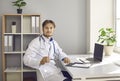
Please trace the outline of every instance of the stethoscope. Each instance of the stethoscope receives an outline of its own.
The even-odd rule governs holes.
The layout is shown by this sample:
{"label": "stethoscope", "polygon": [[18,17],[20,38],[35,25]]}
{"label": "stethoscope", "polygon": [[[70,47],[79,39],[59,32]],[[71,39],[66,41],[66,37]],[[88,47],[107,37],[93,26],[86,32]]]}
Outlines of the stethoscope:
{"label": "stethoscope", "polygon": [[[50,42],[52,42],[54,53],[55,54],[56,53],[55,49],[55,45],[53,39],[54,38],[50,38]],[[45,40],[41,34],[39,37],[39,39],[40,43],[42,39],[43,40],[45,47],[46,45],[45,44]],[[51,48],[50,46],[49,51],[50,53]]]}
{"label": "stethoscope", "polygon": [[[50,59],[50,60],[54,60],[55,61],[59,59],[60,50],[59,52],[58,48],[56,53],[56,50],[53,38],[50,38],[50,42],[52,42],[54,53],[54,59]],[[43,41],[45,46],[45,40],[41,34],[39,37],[39,39],[40,43],[42,39]],[[49,55],[49,53],[51,49],[49,47],[48,57]],[[57,52],[58,52],[58,53],[57,54]]]}

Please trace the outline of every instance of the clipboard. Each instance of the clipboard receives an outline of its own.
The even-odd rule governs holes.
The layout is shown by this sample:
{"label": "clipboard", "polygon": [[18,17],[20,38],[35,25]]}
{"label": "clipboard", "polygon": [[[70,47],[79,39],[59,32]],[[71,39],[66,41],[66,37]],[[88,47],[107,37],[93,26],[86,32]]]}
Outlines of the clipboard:
{"label": "clipboard", "polygon": [[93,64],[87,63],[75,62],[74,63],[70,63],[65,66],[71,67],[80,68],[88,68]]}

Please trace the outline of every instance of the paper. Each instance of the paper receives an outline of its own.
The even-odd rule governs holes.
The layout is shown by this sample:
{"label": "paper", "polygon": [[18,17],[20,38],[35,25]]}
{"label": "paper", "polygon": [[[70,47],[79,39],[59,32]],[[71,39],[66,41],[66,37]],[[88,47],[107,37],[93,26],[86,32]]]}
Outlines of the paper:
{"label": "paper", "polygon": [[71,66],[80,67],[90,67],[92,65],[90,64],[74,64]]}
{"label": "paper", "polygon": [[92,65],[89,63],[85,63],[73,62],[75,63],[70,63],[66,65],[66,66],[79,68],[88,68]]}

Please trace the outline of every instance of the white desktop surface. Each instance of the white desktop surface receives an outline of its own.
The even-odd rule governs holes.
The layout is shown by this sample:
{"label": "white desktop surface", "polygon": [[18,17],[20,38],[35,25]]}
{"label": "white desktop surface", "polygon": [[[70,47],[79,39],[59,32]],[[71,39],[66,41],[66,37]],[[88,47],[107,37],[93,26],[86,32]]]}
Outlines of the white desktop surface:
{"label": "white desktop surface", "polygon": [[[116,65],[117,64],[113,63],[119,60],[120,62],[120,55],[116,54],[112,54],[111,56],[107,56],[103,57],[103,61],[99,63],[95,64],[94,64],[89,68],[80,68],[65,66],[66,70],[69,72],[73,79],[73,81],[86,81],[84,80],[91,81],[105,81],[112,80],[112,81],[116,80],[120,80],[120,66]],[[82,55],[84,54],[80,54],[78,55],[69,55],[69,56],[71,60],[71,62],[76,62],[77,60],[77,62],[79,61],[75,58],[81,58],[85,57],[83,58],[91,57],[91,55],[85,55],[87,54]]]}

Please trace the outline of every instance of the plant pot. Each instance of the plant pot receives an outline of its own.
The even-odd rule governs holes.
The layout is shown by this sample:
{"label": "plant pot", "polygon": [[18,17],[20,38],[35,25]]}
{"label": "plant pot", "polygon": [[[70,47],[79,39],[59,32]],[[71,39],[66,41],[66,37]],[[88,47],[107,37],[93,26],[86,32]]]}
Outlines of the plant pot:
{"label": "plant pot", "polygon": [[105,44],[104,49],[105,56],[110,56],[113,52],[113,50],[114,46],[106,46]]}
{"label": "plant pot", "polygon": [[17,13],[20,14],[22,14],[22,9],[17,9]]}

